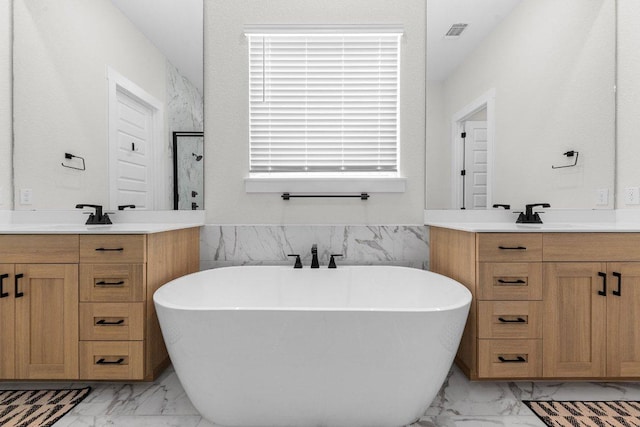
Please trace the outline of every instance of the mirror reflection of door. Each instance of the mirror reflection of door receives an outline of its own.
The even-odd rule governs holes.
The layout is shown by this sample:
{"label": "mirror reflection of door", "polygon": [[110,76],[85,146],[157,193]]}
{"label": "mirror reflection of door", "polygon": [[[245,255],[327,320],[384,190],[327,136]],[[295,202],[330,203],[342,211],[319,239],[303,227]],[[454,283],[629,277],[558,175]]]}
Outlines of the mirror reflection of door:
{"label": "mirror reflection of door", "polygon": [[203,132],[173,132],[173,156],[174,178],[174,210],[200,210],[204,209],[203,203],[204,189],[204,155]]}
{"label": "mirror reflection of door", "polygon": [[469,209],[487,209],[487,122],[486,121],[467,121],[463,124],[466,136],[464,139],[464,166],[466,173],[462,177],[465,181],[463,185],[464,208]]}
{"label": "mirror reflection of door", "polygon": [[495,92],[490,90],[452,116],[452,133],[451,137],[452,160],[452,208],[461,209],[489,209],[492,205],[492,190],[495,183],[493,179],[495,166],[493,162],[495,134]]}

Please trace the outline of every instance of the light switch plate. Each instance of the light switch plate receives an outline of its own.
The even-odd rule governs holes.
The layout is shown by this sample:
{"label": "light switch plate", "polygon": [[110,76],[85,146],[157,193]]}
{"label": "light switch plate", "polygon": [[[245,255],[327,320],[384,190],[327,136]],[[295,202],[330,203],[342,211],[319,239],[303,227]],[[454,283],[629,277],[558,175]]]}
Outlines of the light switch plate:
{"label": "light switch plate", "polygon": [[625,205],[640,205],[640,187],[626,187],[624,191],[624,195]]}
{"label": "light switch plate", "polygon": [[20,204],[23,205],[31,205],[32,203],[33,193],[33,189],[24,188],[20,190]]}
{"label": "light switch plate", "polygon": [[600,189],[596,190],[596,205],[608,205],[609,203],[608,199],[609,195],[609,193],[608,189],[604,188],[605,189]]}

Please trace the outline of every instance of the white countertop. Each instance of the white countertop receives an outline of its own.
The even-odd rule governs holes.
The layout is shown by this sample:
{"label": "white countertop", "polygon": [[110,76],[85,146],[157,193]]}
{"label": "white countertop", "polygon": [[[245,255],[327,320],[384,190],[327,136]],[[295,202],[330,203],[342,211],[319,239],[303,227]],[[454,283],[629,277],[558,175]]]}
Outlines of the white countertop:
{"label": "white countertop", "polygon": [[204,226],[205,211],[119,211],[111,215],[112,225],[86,225],[87,216],[83,215],[80,210],[72,211],[5,211],[0,217],[0,234],[148,234]]}
{"label": "white countertop", "polygon": [[470,232],[516,232],[520,233],[539,232],[567,233],[578,232],[603,232],[607,233],[620,232],[640,232],[640,210],[558,210],[546,209],[542,216],[543,224],[515,224],[517,215],[508,211],[455,211],[447,210],[425,211],[425,224],[430,226],[446,228]]}
{"label": "white countertop", "polygon": [[124,224],[101,225],[55,224],[0,224],[0,234],[148,234],[202,226],[202,224],[176,223],[126,223]]}

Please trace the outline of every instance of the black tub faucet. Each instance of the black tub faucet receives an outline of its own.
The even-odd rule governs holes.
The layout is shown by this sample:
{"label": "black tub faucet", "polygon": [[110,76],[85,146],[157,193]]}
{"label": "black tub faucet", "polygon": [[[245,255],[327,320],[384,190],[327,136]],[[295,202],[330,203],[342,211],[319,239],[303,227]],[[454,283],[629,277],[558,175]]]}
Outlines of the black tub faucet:
{"label": "black tub faucet", "polygon": [[87,207],[95,209],[95,213],[90,214],[88,219],[85,224],[89,225],[104,224],[112,224],[112,223],[107,213],[103,213],[103,208],[101,205],[85,204],[77,204],[75,207],[78,209],[83,209]]}
{"label": "black tub faucet", "polygon": [[319,268],[319,264],[317,252],[317,244],[313,244],[312,247],[311,251],[312,255],[312,259],[311,268]]}
{"label": "black tub faucet", "polygon": [[544,208],[549,208],[551,204],[545,203],[536,203],[534,204],[529,204],[525,205],[525,212],[523,213],[521,212],[515,223],[533,223],[542,224],[543,222],[540,217],[538,212],[533,212],[533,207],[540,206]]}

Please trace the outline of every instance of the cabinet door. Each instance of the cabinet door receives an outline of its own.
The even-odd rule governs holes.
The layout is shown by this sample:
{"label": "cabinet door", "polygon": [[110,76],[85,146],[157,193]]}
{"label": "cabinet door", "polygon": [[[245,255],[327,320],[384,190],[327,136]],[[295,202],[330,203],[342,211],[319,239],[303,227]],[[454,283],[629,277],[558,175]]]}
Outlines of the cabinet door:
{"label": "cabinet door", "polygon": [[606,305],[607,297],[599,294],[602,289],[606,274],[606,265],[602,263],[545,263],[544,271],[543,369],[543,376],[548,377],[557,377],[572,378],[605,376],[606,349],[605,335],[606,323]]}
{"label": "cabinet door", "polygon": [[15,266],[16,277],[23,276],[18,279],[19,289],[23,296],[16,298],[16,370],[19,379],[78,379],[78,269],[77,264],[23,264]]}
{"label": "cabinet door", "polygon": [[14,277],[14,268],[13,264],[0,264],[0,278],[2,284],[0,293],[0,379],[11,379],[15,378],[15,356],[14,352],[15,346],[15,332],[14,328],[15,310]]}
{"label": "cabinet door", "polygon": [[607,376],[616,377],[640,377],[640,263],[610,263],[608,266],[610,283],[607,298]]}

